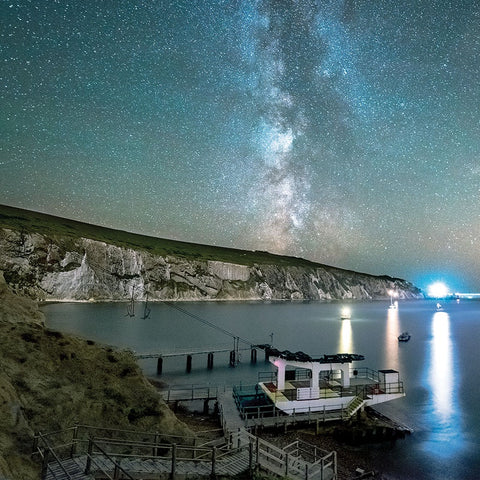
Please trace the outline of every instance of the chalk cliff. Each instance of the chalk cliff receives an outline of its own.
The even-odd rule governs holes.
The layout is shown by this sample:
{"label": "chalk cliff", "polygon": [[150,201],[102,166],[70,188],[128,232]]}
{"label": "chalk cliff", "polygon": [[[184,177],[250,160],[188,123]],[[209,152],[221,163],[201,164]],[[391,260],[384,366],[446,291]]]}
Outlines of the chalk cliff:
{"label": "chalk cliff", "polygon": [[388,290],[395,289],[401,299],[423,297],[421,291],[407,281],[386,276],[374,276],[317,264],[298,259],[275,262],[275,255],[270,255],[271,262],[254,262],[245,254],[245,264],[221,261],[210,258],[197,258],[179,253],[157,254],[141,248],[131,248],[88,238],[69,235],[48,234],[3,227],[0,231],[0,270],[4,271],[5,280],[15,292],[43,301],[115,301],[128,300],[132,295],[139,301],[147,296],[151,300],[318,300],[345,299],[369,299],[388,298]]}

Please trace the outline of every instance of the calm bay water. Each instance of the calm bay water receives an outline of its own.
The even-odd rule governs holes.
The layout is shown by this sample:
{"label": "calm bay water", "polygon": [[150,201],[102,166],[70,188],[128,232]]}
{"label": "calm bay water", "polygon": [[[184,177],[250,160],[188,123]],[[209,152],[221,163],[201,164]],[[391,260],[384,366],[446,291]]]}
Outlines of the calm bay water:
{"label": "calm bay water", "polygon": [[[391,368],[398,370],[405,385],[407,397],[378,406],[378,410],[414,428],[413,434],[393,444],[381,444],[359,447],[360,451],[374,460],[388,479],[432,479],[480,479],[480,301],[445,302],[443,311],[435,312],[435,301],[400,302],[398,311],[388,310],[386,302],[361,302],[348,304],[352,312],[351,320],[340,320],[341,305],[337,303],[186,303],[177,304],[198,318],[194,318],[164,304],[150,304],[151,316],[143,320],[140,303],[136,317],[126,317],[126,304],[51,304],[43,307],[49,327],[141,353],[153,353],[204,347],[215,348],[233,348],[233,340],[228,331],[240,338],[240,347],[245,346],[243,340],[256,344],[271,343],[280,350],[303,351],[313,356],[334,353],[356,353],[365,355],[365,360],[356,365],[377,369]],[[206,370],[206,356],[194,356],[192,373],[185,374],[185,358],[165,358],[160,379],[171,385],[209,385],[255,384],[258,372],[272,371],[270,364],[263,361],[263,351],[258,351],[258,364],[250,365],[250,352],[245,351],[237,368],[228,367],[228,354],[215,354],[213,370]],[[147,375],[156,377],[156,359],[141,360],[141,365]],[[413,335],[409,343],[398,343],[397,335],[406,329]]]}

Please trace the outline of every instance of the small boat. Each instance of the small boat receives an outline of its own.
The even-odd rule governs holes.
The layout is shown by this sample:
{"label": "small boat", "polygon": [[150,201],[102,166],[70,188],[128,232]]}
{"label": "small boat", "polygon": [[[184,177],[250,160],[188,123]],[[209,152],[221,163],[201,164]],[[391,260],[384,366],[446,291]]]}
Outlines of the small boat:
{"label": "small boat", "polygon": [[351,312],[350,308],[346,307],[343,307],[341,311],[340,318],[343,320],[347,319],[351,319]]}
{"label": "small boat", "polygon": [[443,310],[443,306],[439,303],[436,304],[436,309],[437,311],[441,311]]}
{"label": "small boat", "polygon": [[401,342],[406,342],[410,340],[411,336],[407,331],[403,332],[398,336],[398,341]]}

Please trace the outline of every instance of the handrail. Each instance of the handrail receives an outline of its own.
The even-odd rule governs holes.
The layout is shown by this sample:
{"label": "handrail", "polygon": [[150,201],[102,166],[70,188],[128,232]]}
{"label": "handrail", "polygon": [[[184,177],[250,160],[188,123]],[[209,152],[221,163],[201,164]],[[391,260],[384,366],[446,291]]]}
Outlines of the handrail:
{"label": "handrail", "polygon": [[64,429],[45,433],[40,433],[34,436],[34,440],[40,436],[47,438],[65,434],[72,430],[76,431],[84,430],[83,435],[75,436],[74,440],[61,445],[57,444],[56,448],[71,446],[74,443],[86,443],[91,436],[96,437],[95,432],[102,432],[112,434],[123,434],[127,436],[140,436],[154,438],[155,440],[162,439],[173,442],[180,440],[194,443],[199,437],[200,432],[196,435],[173,435],[156,432],[139,431],[135,430],[110,428],[82,424],[78,424],[73,427],[68,427]]}
{"label": "handrail", "polygon": [[[55,451],[51,446],[46,438],[39,432],[37,437],[44,443],[48,453],[52,455],[55,461],[60,467],[66,475],[68,480],[72,479],[71,475],[68,472],[63,465],[61,461],[57,455]],[[50,469],[51,473],[56,477],[55,473],[52,470],[48,463],[46,463],[48,456],[43,454],[40,449],[40,446],[36,446],[41,456],[47,470]]]}
{"label": "handrail", "polygon": [[[167,403],[172,401],[179,400],[185,400],[214,399],[218,398],[220,392],[222,392],[220,387],[201,386],[195,387],[196,386],[186,387],[188,386],[182,387],[178,386],[167,389],[160,392],[164,399]],[[178,395],[183,392],[185,395]],[[224,388],[223,392],[227,391]]]}
{"label": "handrail", "polygon": [[248,444],[256,444],[256,457],[261,466],[274,473],[284,476],[290,476],[295,475],[299,478],[309,478],[314,477],[316,473],[324,472],[326,468],[331,468],[335,473],[336,469],[336,453],[323,451],[315,446],[301,441],[293,442],[293,444],[301,444],[313,448],[316,453],[320,452],[325,454],[314,463],[306,461],[302,457],[296,456],[290,452],[285,448],[282,449],[273,445],[266,441],[255,436],[244,430],[244,431],[234,433],[236,437],[244,437]]}
{"label": "handrail", "polygon": [[[151,450],[156,449],[166,449],[171,450],[174,445],[176,445],[177,453],[177,459],[179,450],[196,453],[199,452],[206,452],[210,453],[213,448],[209,447],[184,445],[181,444],[159,443],[141,442],[121,439],[99,438],[95,437],[95,442],[96,446],[100,443],[107,444],[112,447],[118,447],[120,446],[134,448],[143,448]],[[111,455],[123,457],[138,457],[140,454],[115,453],[111,453]],[[142,458],[155,458],[164,457],[167,455],[157,455],[141,454]],[[185,459],[192,459],[189,457],[185,457]]]}
{"label": "handrail", "polygon": [[[214,472],[218,461],[226,459],[229,454],[248,450],[249,468],[253,468],[255,463],[259,464],[270,472],[299,479],[305,479],[312,478],[316,472],[324,472],[326,468],[336,470],[336,458],[334,452],[327,454],[319,449],[308,452],[308,444],[304,442],[295,442],[289,446],[292,451],[281,449],[255,436],[243,429],[230,433],[224,431],[228,443],[220,447],[211,447],[150,441],[100,437],[90,437],[88,452],[85,457],[87,462],[86,472],[93,466],[97,471],[103,473],[108,479],[116,478],[120,471],[124,473],[124,478],[134,478],[120,464],[120,459],[124,458],[161,459],[171,462],[172,473],[177,461],[190,461],[194,462],[203,461],[211,463],[212,472]],[[110,472],[110,467],[103,466],[98,463],[98,455],[104,455],[115,469],[114,473]],[[50,436],[39,433],[38,438],[48,444]],[[74,434],[75,445],[86,441],[77,437],[78,426]],[[96,427],[91,431],[121,431],[120,429],[104,429]],[[306,461],[303,457],[313,457],[313,462]],[[66,431],[58,431],[54,434],[61,434]],[[68,427],[67,432],[73,429]]]}
{"label": "handrail", "polygon": [[89,470],[91,470],[91,465],[92,463],[97,467],[98,471],[107,477],[107,480],[115,480],[109,473],[105,471],[102,465],[97,461],[95,457],[88,453],[86,455],[87,461],[90,465]]}
{"label": "handrail", "polygon": [[[119,469],[122,473],[126,475],[129,480],[135,480],[127,471],[122,468],[120,464],[111,458],[110,459],[110,455],[105,452],[96,442],[93,438],[90,440],[95,447],[114,465],[115,469]],[[107,473],[105,472],[104,472],[101,468],[102,473]],[[87,474],[90,472],[86,472]]]}

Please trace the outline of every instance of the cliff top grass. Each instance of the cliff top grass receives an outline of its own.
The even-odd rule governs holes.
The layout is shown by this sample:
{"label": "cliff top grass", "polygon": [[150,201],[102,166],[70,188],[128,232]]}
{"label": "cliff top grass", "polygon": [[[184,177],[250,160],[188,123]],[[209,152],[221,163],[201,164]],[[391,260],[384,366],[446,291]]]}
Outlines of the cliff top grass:
{"label": "cliff top grass", "polygon": [[121,247],[147,251],[152,254],[162,256],[172,255],[194,260],[204,261],[211,260],[250,266],[255,264],[287,266],[316,267],[321,267],[329,269],[342,270],[296,257],[277,255],[264,251],[253,251],[198,244],[174,240],[159,238],[122,231],[32,211],[4,205],[0,205],[0,227],[3,227],[27,233],[33,232],[50,237],[63,236],[75,238],[86,238],[111,244]]}

